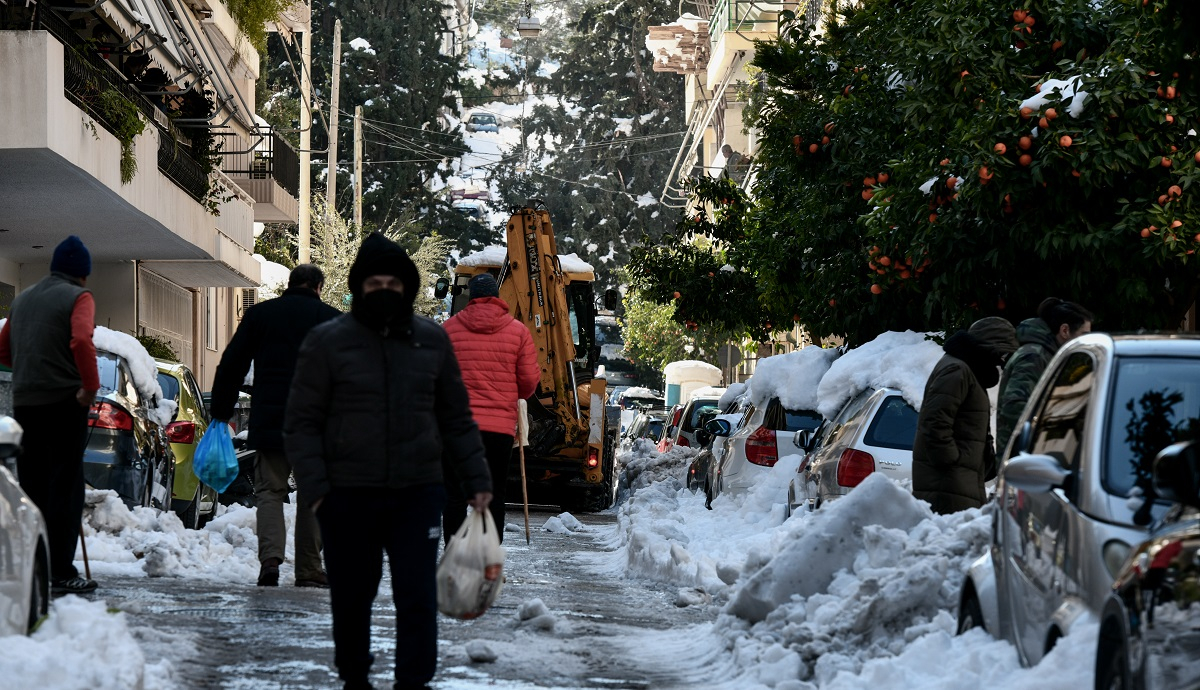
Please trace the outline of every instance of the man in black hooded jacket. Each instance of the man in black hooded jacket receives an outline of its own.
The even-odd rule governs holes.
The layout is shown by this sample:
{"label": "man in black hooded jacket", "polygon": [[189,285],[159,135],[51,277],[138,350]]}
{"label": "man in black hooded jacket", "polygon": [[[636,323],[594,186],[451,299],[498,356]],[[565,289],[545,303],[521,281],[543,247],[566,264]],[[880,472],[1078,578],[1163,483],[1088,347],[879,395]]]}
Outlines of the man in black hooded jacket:
{"label": "man in black hooded jacket", "polygon": [[982,506],[986,498],[984,483],[995,471],[995,450],[990,428],[991,409],[986,390],[998,384],[1001,365],[1018,346],[1013,325],[1002,317],[987,317],[977,321],[966,331],[960,331],[951,336],[944,345],[945,354],[936,365],[927,382],[919,414],[913,449],[913,493],[916,498],[930,502],[935,513],[946,514]]}
{"label": "man in black hooded jacket", "polygon": [[419,271],[401,247],[376,232],[365,239],[350,270],[351,312],[314,328],[303,342],[289,397],[284,429],[286,450],[294,465],[299,492],[311,498],[321,530],[330,587],[336,664],[347,689],[369,687],[371,609],[381,577],[383,551],[387,551],[397,616],[395,688],[420,688],[434,677],[437,658],[436,558],[441,534],[441,514],[446,501],[442,472],[443,449],[474,509],[486,510],[491,498],[491,482],[481,437],[470,410],[468,395],[448,336],[436,322],[413,313],[413,299],[419,287]]}

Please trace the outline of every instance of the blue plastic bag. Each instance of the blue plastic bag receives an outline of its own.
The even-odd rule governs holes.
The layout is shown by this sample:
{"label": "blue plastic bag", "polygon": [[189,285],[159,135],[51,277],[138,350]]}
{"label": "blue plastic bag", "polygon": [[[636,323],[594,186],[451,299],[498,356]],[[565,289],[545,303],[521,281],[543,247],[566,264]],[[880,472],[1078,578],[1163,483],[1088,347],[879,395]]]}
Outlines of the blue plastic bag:
{"label": "blue plastic bag", "polygon": [[197,445],[193,458],[193,471],[200,480],[220,493],[225,492],[236,478],[239,472],[239,466],[227,422],[214,421],[208,428]]}

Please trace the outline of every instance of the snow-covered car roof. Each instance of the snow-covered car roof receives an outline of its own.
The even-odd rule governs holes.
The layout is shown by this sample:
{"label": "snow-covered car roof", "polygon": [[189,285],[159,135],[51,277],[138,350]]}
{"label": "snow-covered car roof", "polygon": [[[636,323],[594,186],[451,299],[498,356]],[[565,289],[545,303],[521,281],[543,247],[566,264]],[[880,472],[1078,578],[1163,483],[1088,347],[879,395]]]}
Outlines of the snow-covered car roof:
{"label": "snow-covered car roof", "polygon": [[101,326],[96,326],[94,330],[93,341],[97,350],[117,355],[126,361],[136,388],[141,396],[155,405],[150,411],[151,420],[164,427],[171,422],[176,410],[176,403],[172,400],[166,400],[158,380],[158,367],[154,359],[136,338],[130,335]]}
{"label": "snow-covered car roof", "polygon": [[840,354],[837,349],[826,349],[815,345],[785,354],[776,355],[759,360],[749,383],[750,401],[757,407],[765,404],[773,398],[778,398],[785,409],[794,410],[816,410],[818,406],[818,385]]}
{"label": "snow-covered car roof", "polygon": [[871,341],[848,351],[832,364],[817,388],[818,410],[826,419],[832,419],[845,403],[860,392],[869,388],[891,387],[899,390],[903,398],[916,409],[920,409],[927,380],[937,362],[944,353],[942,347],[930,338],[941,334],[891,331],[881,334]]}

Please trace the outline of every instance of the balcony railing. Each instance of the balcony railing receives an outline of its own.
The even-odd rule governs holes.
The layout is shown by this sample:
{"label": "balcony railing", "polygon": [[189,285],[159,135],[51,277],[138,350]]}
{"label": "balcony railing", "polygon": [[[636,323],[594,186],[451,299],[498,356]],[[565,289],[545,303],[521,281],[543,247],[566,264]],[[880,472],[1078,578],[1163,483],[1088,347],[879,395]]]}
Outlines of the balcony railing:
{"label": "balcony railing", "polygon": [[234,149],[228,153],[223,153],[223,171],[232,178],[247,177],[253,179],[273,179],[285,190],[294,197],[299,197],[299,181],[300,167],[298,154],[289,143],[268,127],[260,128],[261,138],[255,137],[248,140],[238,137],[228,140],[225,148]]}
{"label": "balcony railing", "polygon": [[[196,160],[185,137],[175,133],[162,123],[168,119],[153,103],[101,56],[56,12],[45,7],[34,5],[29,20],[20,22],[20,28],[46,31],[64,45],[64,96],[85,112],[100,126],[118,137],[118,124],[107,114],[121,109],[102,105],[106,99],[118,99],[133,106],[158,134],[158,170],[199,203],[203,203],[208,195],[210,184],[205,168]],[[0,25],[17,29],[16,14],[21,9],[12,8]]]}
{"label": "balcony railing", "polygon": [[713,4],[709,18],[709,32],[710,42],[715,45],[722,37],[723,32],[754,32],[775,31],[778,25],[779,13],[786,9],[795,9],[799,3],[795,0],[789,1],[753,0],[720,0]]}

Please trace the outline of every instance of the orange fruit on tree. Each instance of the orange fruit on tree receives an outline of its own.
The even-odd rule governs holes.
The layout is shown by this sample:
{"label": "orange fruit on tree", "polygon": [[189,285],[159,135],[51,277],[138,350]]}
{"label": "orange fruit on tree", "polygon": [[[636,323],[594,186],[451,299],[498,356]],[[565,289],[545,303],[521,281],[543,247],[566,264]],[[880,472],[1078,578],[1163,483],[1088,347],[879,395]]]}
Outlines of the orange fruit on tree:
{"label": "orange fruit on tree", "polygon": [[[981,166],[978,173],[980,179],[985,182],[988,180],[992,179],[993,175],[994,175],[987,166]],[[1197,155],[1198,162],[1200,162],[1200,152],[1198,152]]]}
{"label": "orange fruit on tree", "polygon": [[1060,49],[1063,45],[1063,41],[1059,40],[1055,40],[1051,45],[1052,51],[1056,51]]}
{"label": "orange fruit on tree", "polygon": [[941,166],[948,166],[950,163],[950,159],[946,158],[939,162]]}
{"label": "orange fruit on tree", "polygon": [[833,132],[834,128],[834,123],[830,122],[824,126],[824,130],[827,134],[831,134]]}
{"label": "orange fruit on tree", "polygon": [[1150,229],[1148,228],[1143,228],[1140,232],[1141,237],[1146,238],[1150,237],[1151,233]]}
{"label": "orange fruit on tree", "polygon": [[932,212],[929,216],[929,222],[932,223],[936,223],[937,219],[937,214]]}
{"label": "orange fruit on tree", "polygon": [[908,279],[912,276],[911,275],[910,271],[907,269],[903,269],[899,274],[901,279]]}
{"label": "orange fruit on tree", "polygon": [[1018,144],[1019,148],[1023,150],[1029,150],[1032,145],[1032,138],[1028,136],[1023,136],[1019,138]]}
{"label": "orange fruit on tree", "polygon": [[1023,41],[1018,40],[1017,42],[1016,40],[1015,46],[1018,50],[1022,50],[1026,48],[1027,44]]}
{"label": "orange fruit on tree", "polygon": [[1023,20],[1023,22],[1026,26],[1031,27],[1035,24],[1036,20],[1032,15],[1027,15]]}
{"label": "orange fruit on tree", "polygon": [[830,307],[836,307],[837,305],[837,300],[835,299],[830,299],[828,303]]}
{"label": "orange fruit on tree", "polygon": [[886,267],[891,265],[891,261],[889,257],[884,256],[879,259],[879,263],[883,266]]}
{"label": "orange fruit on tree", "polygon": [[1180,227],[1184,224],[1179,220],[1175,220],[1170,224],[1170,228],[1175,229]]}
{"label": "orange fruit on tree", "polygon": [[1048,108],[1045,112],[1045,117],[1049,120],[1055,120],[1058,116],[1057,112],[1055,108]]}
{"label": "orange fruit on tree", "polygon": [[675,291],[674,293],[673,291],[673,298],[677,300],[681,298],[681,294],[679,291]]}
{"label": "orange fruit on tree", "polygon": [[863,178],[863,185],[868,187],[875,186],[876,182],[876,178],[869,176]]}
{"label": "orange fruit on tree", "polygon": [[1168,190],[1168,194],[1173,197],[1181,196],[1182,192],[1182,188],[1177,185],[1172,185]]}
{"label": "orange fruit on tree", "polygon": [[874,196],[874,192],[870,189],[864,189],[861,194],[862,199],[866,201],[870,201]]}
{"label": "orange fruit on tree", "polygon": [[1165,116],[1165,122],[1168,124],[1173,124],[1174,120],[1174,116],[1172,114],[1168,113]]}
{"label": "orange fruit on tree", "polygon": [[1015,22],[1023,22],[1028,14],[1026,10],[1020,9],[1014,11],[1012,15]]}
{"label": "orange fruit on tree", "polygon": [[996,143],[993,148],[996,153],[1000,155],[1004,155],[1007,150],[1006,144],[1002,143]]}
{"label": "orange fruit on tree", "polygon": [[954,177],[950,177],[946,182],[948,189],[955,189],[958,182],[958,178]]}
{"label": "orange fruit on tree", "polygon": [[1072,145],[1073,141],[1071,137],[1067,135],[1062,135],[1059,140],[1059,144],[1064,148],[1068,148]]}
{"label": "orange fruit on tree", "polygon": [[1194,158],[1196,163],[1200,163],[1200,151],[1199,151],[1195,154]]}
{"label": "orange fruit on tree", "polygon": [[1077,178],[1081,177],[1081,173],[1077,169],[1073,169],[1071,172],[1072,176]]}
{"label": "orange fruit on tree", "polygon": [[1022,154],[1019,159],[1019,165],[1028,167],[1032,162],[1032,156],[1028,154]]}
{"label": "orange fruit on tree", "polygon": [[819,145],[815,143],[811,144],[810,143],[809,149],[810,153],[816,153],[819,149]]}
{"label": "orange fruit on tree", "polygon": [[1172,163],[1171,158],[1164,156],[1159,163],[1163,167],[1171,167]]}
{"label": "orange fruit on tree", "polygon": [[828,136],[823,136],[821,142],[824,145],[828,145],[830,142],[830,137]]}
{"label": "orange fruit on tree", "polygon": [[886,184],[890,178],[889,174],[885,172],[880,172],[877,177],[879,185]]}
{"label": "orange fruit on tree", "polygon": [[1165,97],[1169,100],[1175,98],[1176,94],[1176,87],[1172,86],[1167,86],[1165,89]]}
{"label": "orange fruit on tree", "polygon": [[1158,197],[1157,201],[1159,205],[1163,205],[1163,204],[1167,203],[1168,198],[1166,194],[1163,194]]}
{"label": "orange fruit on tree", "polygon": [[883,292],[883,288],[878,284],[873,284],[870,289],[871,293],[877,295],[881,294]]}
{"label": "orange fruit on tree", "polygon": [[1049,120],[1045,117],[1041,117],[1039,120],[1039,128],[1043,129],[1048,129],[1049,125]]}

